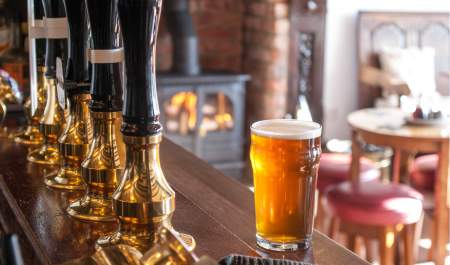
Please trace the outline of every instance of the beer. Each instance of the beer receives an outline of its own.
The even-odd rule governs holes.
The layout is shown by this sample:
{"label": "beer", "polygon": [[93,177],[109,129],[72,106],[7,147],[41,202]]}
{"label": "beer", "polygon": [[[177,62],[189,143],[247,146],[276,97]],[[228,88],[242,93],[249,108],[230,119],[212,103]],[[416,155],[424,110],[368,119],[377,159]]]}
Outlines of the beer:
{"label": "beer", "polygon": [[250,153],[253,171],[255,194],[255,204],[257,239],[258,245],[264,248],[281,251],[286,250],[295,250],[299,248],[309,248],[313,230],[313,223],[317,174],[321,149],[320,143],[321,127],[318,123],[295,120],[266,120],[254,123],[251,127],[251,149]]}

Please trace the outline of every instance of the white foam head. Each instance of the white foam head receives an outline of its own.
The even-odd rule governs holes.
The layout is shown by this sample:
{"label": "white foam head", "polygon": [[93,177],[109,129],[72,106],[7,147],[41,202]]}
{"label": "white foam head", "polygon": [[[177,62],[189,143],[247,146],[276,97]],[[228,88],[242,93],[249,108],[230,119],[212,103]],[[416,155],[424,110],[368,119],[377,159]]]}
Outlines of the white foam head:
{"label": "white foam head", "polygon": [[321,136],[322,128],[320,124],[314,122],[308,121],[304,121],[289,119],[273,119],[271,120],[264,120],[256,122],[251,125],[251,132],[256,135],[267,137],[283,139],[296,140],[314,139]]}

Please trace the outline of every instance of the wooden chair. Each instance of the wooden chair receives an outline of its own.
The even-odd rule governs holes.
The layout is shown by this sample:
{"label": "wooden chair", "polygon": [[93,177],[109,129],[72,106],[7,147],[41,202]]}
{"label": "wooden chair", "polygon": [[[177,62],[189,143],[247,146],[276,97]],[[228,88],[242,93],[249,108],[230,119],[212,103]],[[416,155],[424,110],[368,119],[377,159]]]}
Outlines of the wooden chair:
{"label": "wooden chair", "polygon": [[401,94],[408,94],[409,87],[399,83],[391,77],[381,72],[380,69],[379,52],[384,48],[431,47],[435,50],[435,68],[437,79],[437,91],[444,95],[449,95],[450,75],[441,74],[450,72],[448,61],[450,57],[448,46],[450,41],[450,29],[448,22],[450,18],[450,12],[444,12],[433,13],[425,12],[360,12],[358,17],[357,46],[359,90],[358,92],[359,102],[359,107],[364,108],[373,106],[375,99],[381,96],[381,88],[385,91]]}

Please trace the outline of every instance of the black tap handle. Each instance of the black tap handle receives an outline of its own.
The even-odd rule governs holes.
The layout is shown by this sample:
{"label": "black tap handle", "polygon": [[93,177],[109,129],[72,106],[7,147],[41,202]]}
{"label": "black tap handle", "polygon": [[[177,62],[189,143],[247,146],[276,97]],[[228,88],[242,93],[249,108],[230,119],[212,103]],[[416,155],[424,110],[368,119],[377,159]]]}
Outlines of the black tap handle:
{"label": "black tap handle", "polygon": [[122,32],[124,49],[126,76],[125,103],[123,111],[123,117],[122,134],[130,136],[147,136],[159,133],[162,129],[159,119],[160,114],[159,110],[156,86],[155,67],[155,50],[157,33],[161,10],[162,0],[118,0],[118,7],[120,24]]}
{"label": "black tap handle", "polygon": [[34,16],[35,20],[39,20],[43,18],[44,14],[43,6],[42,5],[42,1],[40,0],[34,0],[34,6],[33,4],[34,10]]}
{"label": "black tap handle", "polygon": [[[56,58],[59,57],[63,60],[66,60],[67,40],[65,39],[54,39],[46,38],[46,56],[45,61],[46,71],[45,75],[50,78],[56,78]],[[42,0],[42,2],[45,18],[61,18],[66,16],[63,5],[62,0]]]}
{"label": "black tap handle", "polygon": [[[45,51],[46,41],[45,39],[37,38],[39,39],[35,39],[35,43],[36,47],[35,46],[36,52],[36,64],[39,66],[44,66],[45,64]],[[42,20],[44,15],[44,12],[41,0],[34,0],[34,6],[33,4],[34,10],[34,16],[35,20]]]}
{"label": "black tap handle", "polygon": [[68,46],[68,55],[64,80],[73,85],[65,86],[69,94],[76,94],[89,92],[90,86],[89,82],[90,78],[87,54],[88,37],[89,33],[85,1],[79,0],[65,0],[63,1],[67,17],[69,33]]}
{"label": "black tap handle", "polygon": [[[90,110],[98,112],[110,112],[121,111],[123,106],[122,93],[123,90],[122,83],[120,63],[103,63],[92,65],[92,74],[91,93],[92,99],[90,103]],[[120,39],[120,34],[117,9],[117,0],[86,0],[92,35],[93,50],[112,50],[121,48]]]}

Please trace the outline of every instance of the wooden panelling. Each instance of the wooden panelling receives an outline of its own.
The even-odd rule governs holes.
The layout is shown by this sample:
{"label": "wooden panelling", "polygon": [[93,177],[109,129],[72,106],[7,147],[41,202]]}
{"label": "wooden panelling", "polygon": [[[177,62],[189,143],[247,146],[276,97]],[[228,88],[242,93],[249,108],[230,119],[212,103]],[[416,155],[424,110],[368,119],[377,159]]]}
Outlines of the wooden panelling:
{"label": "wooden panelling", "polygon": [[[384,47],[404,48],[409,47],[432,47],[435,51],[435,65],[437,88],[441,94],[446,95],[450,93],[449,73],[450,69],[450,13],[421,13],[377,12],[361,12],[359,15],[358,28],[358,59],[360,74],[362,68],[366,66],[374,66],[379,67],[377,53]],[[359,107],[371,107],[374,99],[379,96],[381,92],[379,88],[367,86],[360,82],[359,99]]]}

